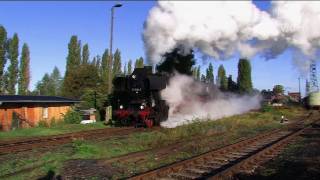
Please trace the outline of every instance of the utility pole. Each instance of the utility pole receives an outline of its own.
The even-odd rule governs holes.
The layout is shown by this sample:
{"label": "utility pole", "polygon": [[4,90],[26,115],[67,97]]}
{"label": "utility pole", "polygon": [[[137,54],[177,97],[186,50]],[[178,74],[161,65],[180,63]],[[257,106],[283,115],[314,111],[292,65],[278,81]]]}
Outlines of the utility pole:
{"label": "utility pole", "polygon": [[122,7],[122,4],[115,4],[111,9],[111,18],[110,35],[110,50],[109,61],[109,65],[108,70],[109,68],[108,79],[108,94],[110,94],[112,89],[112,59],[113,53],[112,49],[113,37],[113,31],[114,15],[114,8],[117,8]]}

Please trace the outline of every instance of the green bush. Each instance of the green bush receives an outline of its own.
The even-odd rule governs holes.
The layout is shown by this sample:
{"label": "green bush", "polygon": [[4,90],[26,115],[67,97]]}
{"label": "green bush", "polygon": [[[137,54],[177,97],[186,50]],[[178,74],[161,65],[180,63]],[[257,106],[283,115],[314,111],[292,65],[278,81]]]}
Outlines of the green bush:
{"label": "green bush", "polygon": [[42,120],[41,119],[38,123],[38,127],[45,127],[46,128],[50,126],[47,122],[48,121]]}
{"label": "green bush", "polygon": [[261,111],[264,112],[273,112],[274,110],[275,109],[271,106],[267,104],[263,104],[261,108]]}
{"label": "green bush", "polygon": [[78,124],[80,123],[82,119],[80,113],[72,109],[68,111],[63,117],[65,123],[70,124]]}

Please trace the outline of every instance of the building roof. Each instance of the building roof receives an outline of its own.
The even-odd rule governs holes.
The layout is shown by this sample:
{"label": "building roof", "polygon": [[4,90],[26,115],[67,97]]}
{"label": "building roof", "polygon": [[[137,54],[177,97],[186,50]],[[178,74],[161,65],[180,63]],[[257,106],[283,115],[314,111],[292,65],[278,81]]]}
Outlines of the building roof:
{"label": "building roof", "polygon": [[51,96],[32,96],[14,95],[0,95],[0,102],[3,103],[76,103],[81,101],[77,100],[76,100],[63,97]]}

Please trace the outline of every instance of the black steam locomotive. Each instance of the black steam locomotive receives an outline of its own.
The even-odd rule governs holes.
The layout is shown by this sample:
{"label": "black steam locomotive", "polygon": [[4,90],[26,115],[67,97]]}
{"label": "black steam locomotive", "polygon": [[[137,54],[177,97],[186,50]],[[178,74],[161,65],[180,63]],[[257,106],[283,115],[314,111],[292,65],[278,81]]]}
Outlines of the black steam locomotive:
{"label": "black steam locomotive", "polygon": [[114,78],[113,83],[114,87],[113,94],[111,102],[113,111],[113,119],[117,125],[126,126],[140,126],[151,127],[155,125],[159,125],[161,121],[167,120],[168,116],[169,107],[166,105],[165,101],[161,99],[160,91],[167,87],[168,77],[164,75],[158,74],[152,74],[152,66],[144,66],[144,68],[136,68],[131,75],[120,77]]}

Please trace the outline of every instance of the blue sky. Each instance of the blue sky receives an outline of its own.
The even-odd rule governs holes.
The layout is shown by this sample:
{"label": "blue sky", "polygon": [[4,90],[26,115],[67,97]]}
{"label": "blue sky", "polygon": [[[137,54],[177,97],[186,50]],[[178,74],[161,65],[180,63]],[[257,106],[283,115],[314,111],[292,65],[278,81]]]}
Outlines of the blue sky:
{"label": "blue sky", "polygon": [[[67,52],[67,45],[72,35],[77,35],[83,44],[88,42],[90,49],[90,53],[91,57],[102,54],[105,48],[109,48],[110,8],[117,1],[102,1],[92,2],[88,1],[50,2],[26,1],[24,2],[0,2],[0,24],[6,28],[9,36],[12,36],[14,32],[18,33],[20,40],[20,49],[24,42],[28,43],[31,51],[31,70],[32,74],[31,89],[33,89],[36,82],[41,79],[45,72],[50,72],[56,65],[64,74]],[[135,59],[144,55],[143,43],[141,34],[143,30],[143,23],[147,17],[149,10],[157,3],[153,1],[138,1],[132,2],[128,1],[123,3],[123,7],[117,8],[115,13],[114,40],[114,49],[119,48],[122,54],[123,61],[130,59]],[[278,84],[283,84],[290,91],[297,91],[299,74],[292,64],[290,52],[287,52],[276,59],[266,61],[258,57],[252,58],[252,74],[254,86],[259,89],[272,89],[273,85]],[[213,61],[215,72],[220,64],[224,64],[227,73],[232,75],[236,79],[238,57],[225,61]],[[255,3],[260,9],[267,10],[270,6],[270,2],[266,1]],[[205,68],[210,60],[205,62],[199,59],[198,63]],[[304,80],[301,85],[304,89]]]}

